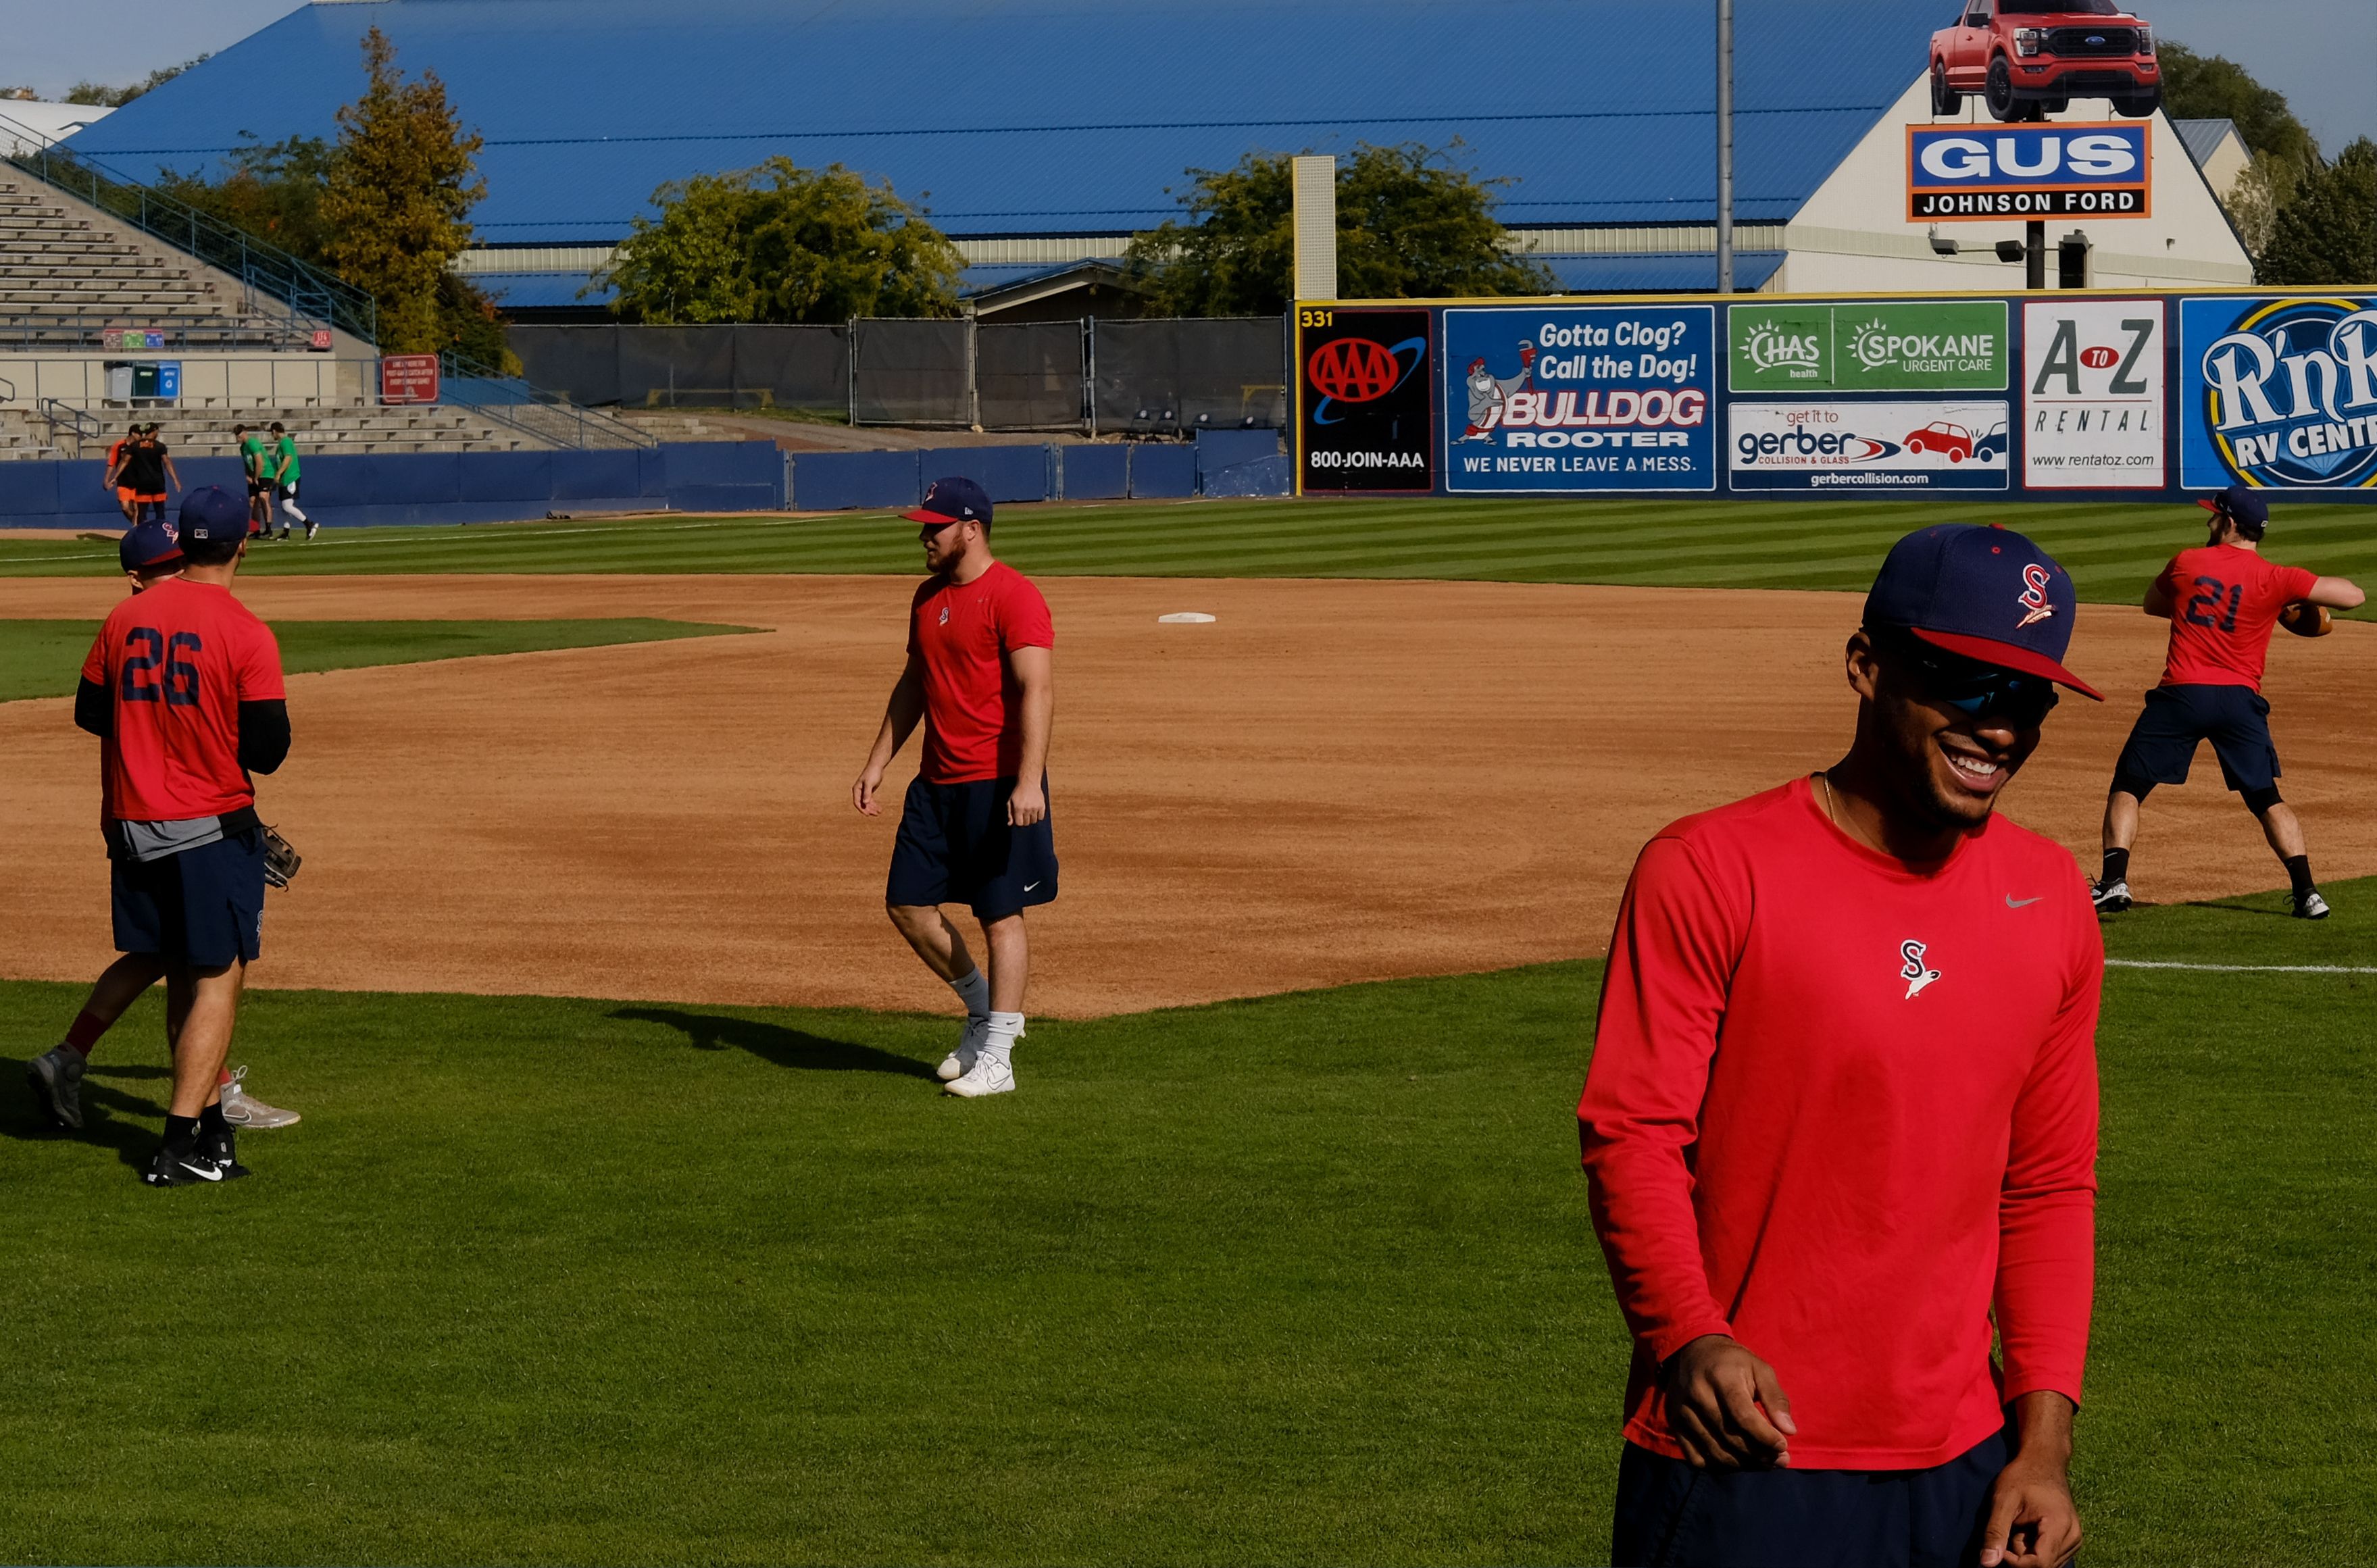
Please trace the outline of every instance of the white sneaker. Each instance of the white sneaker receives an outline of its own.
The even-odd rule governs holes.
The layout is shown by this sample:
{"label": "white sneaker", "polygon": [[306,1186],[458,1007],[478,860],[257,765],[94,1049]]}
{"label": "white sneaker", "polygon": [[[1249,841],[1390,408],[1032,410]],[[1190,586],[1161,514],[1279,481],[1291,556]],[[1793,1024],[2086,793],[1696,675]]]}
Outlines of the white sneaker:
{"label": "white sneaker", "polygon": [[2296,918],[2316,920],[2327,918],[2331,912],[2329,905],[2318,891],[2313,890],[2292,900],[2292,912]]}
{"label": "white sneaker", "polygon": [[985,1050],[966,1073],[945,1086],[945,1094],[966,1098],[975,1098],[1014,1091],[1016,1085],[1011,1064],[1006,1053]]}
{"label": "white sneaker", "polygon": [[28,1063],[27,1080],[51,1122],[59,1126],[78,1130],[85,1125],[78,1095],[88,1061],[82,1052],[62,1043]]}
{"label": "white sneaker", "polygon": [[245,1089],[244,1081],[247,1069],[244,1065],[234,1069],[232,1083],[222,1087],[221,1107],[225,1121],[233,1126],[245,1130],[269,1130],[296,1124],[302,1118],[299,1112],[276,1107],[257,1099]]}
{"label": "white sneaker", "polygon": [[957,1048],[942,1060],[937,1070],[938,1075],[944,1082],[953,1081],[962,1076],[973,1067],[988,1035],[989,1022],[987,1017],[976,1017],[970,1015],[962,1027],[961,1040]]}

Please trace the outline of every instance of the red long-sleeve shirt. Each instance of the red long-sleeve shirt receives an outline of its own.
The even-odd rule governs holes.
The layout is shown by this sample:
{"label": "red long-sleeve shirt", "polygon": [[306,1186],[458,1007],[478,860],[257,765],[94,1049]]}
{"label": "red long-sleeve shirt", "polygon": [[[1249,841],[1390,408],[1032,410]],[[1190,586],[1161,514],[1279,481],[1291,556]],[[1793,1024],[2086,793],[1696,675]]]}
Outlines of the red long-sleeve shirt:
{"label": "red long-sleeve shirt", "polygon": [[[1954,1458],[2000,1427],[2003,1403],[2037,1389],[2080,1397],[2092,1292],[2097,1091],[2094,1039],[2104,956],[2084,876],[2061,847],[1996,816],[1936,866],[1913,867],[1864,847],[1833,826],[1806,778],[1668,826],[1642,851],[1618,916],[1579,1119],[1594,1221],[1636,1345],[1624,1432],[1635,1443],[1678,1457],[1654,1377],[1658,1363],[1701,1335],[1727,1333],[1773,1365],[1792,1404],[1794,1468],[1922,1468]],[[1991,1362],[1992,1305],[2004,1364]]]}

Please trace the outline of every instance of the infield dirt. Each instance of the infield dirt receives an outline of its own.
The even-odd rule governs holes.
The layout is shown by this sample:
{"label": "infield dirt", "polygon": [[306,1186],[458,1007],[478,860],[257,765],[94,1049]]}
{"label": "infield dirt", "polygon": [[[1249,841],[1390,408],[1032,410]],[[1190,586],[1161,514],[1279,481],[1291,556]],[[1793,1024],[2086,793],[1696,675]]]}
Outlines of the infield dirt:
{"label": "infield dirt", "polygon": [[[1033,1012],[1077,1016],[1422,973],[1463,971],[1600,953],[1632,856],[1660,825],[1834,761],[1854,715],[1839,659],[1859,600],[1836,594],[1405,582],[1046,578],[1059,636],[1052,792],[1064,894],[1033,916]],[[755,636],[535,653],[292,677],[293,758],[260,788],[260,808],[307,856],[296,886],[269,896],[257,985],[941,1009],[951,1003],[900,944],[880,909],[898,796],[872,821],[854,813],[847,794],[901,663],[911,581],[879,576],[256,578],[239,592],[267,620],[663,617],[767,627]],[[111,958],[94,749],[62,699],[0,705],[9,927],[0,974],[87,980]],[[2286,778],[2323,877],[2377,873],[2377,734],[2367,722],[2377,628],[2349,624],[2321,642],[2277,637],[2268,687]],[[2084,605],[2071,661],[2112,700],[2066,699],[2004,809],[2096,863],[2096,822],[2113,756],[2159,666],[2166,627],[2133,610]],[[2252,820],[2222,788],[2207,749],[2191,783],[2149,802],[2132,885],[2156,902],[2237,893],[2284,881]],[[0,581],[0,617],[100,617],[121,591],[105,579]],[[1173,611],[1212,612],[1212,625],[1158,625]],[[903,787],[915,761],[913,741],[888,782]]]}

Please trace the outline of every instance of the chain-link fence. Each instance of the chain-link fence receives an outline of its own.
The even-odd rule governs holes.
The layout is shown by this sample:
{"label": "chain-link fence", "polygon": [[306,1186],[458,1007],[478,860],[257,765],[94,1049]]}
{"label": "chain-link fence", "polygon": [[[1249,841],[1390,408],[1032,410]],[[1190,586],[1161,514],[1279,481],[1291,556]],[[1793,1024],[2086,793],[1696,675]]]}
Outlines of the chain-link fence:
{"label": "chain-link fence", "polygon": [[1239,318],[1073,321],[1006,325],[959,319],[860,319],[844,326],[519,326],[508,333],[528,380],[581,404],[636,408],[782,408],[840,412],[854,424],[1177,435],[1215,427],[1284,427],[1287,416],[1287,339],[1282,316]]}

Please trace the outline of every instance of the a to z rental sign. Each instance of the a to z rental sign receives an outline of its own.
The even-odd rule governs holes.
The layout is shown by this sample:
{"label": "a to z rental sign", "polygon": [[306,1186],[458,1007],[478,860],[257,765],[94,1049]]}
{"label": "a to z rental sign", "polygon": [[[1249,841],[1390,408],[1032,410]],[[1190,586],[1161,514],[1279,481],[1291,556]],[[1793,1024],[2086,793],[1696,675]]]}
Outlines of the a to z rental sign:
{"label": "a to z rental sign", "polygon": [[2076,217],[2144,218],[2151,215],[2150,121],[2100,123],[1908,126],[1907,148],[1908,219],[1924,222]]}
{"label": "a to z rental sign", "polygon": [[1972,500],[2189,499],[2240,482],[2324,499],[2377,499],[2377,292],[2189,295],[2073,290],[2009,295],[1500,301],[1468,303],[1304,304],[1296,312],[1297,470],[1304,493],[1956,497]]}

